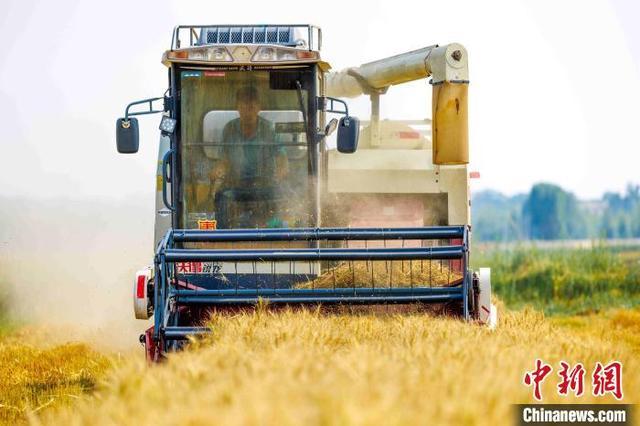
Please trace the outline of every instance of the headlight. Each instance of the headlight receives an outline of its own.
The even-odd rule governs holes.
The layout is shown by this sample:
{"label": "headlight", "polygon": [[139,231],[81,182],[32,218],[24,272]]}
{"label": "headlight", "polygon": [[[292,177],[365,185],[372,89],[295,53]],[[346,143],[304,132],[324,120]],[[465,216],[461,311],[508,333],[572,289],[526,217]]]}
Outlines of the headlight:
{"label": "headlight", "polygon": [[233,60],[226,48],[222,47],[215,47],[217,48],[212,48],[208,49],[208,60],[213,61],[231,61]]}
{"label": "headlight", "polygon": [[278,49],[278,60],[283,61],[285,61],[296,60],[297,58],[294,52],[287,51],[281,50],[283,49]]}
{"label": "headlight", "polygon": [[207,59],[207,55],[205,50],[193,50],[188,52],[188,59],[193,60],[201,60],[203,61]]}
{"label": "headlight", "polygon": [[317,59],[317,52],[315,52],[304,50],[298,50],[264,46],[258,48],[252,58],[252,61],[260,62],[281,61],[295,61],[301,59]]}
{"label": "headlight", "polygon": [[225,47],[211,47],[209,48],[192,48],[181,50],[172,51],[167,54],[168,59],[185,59],[197,61],[226,62],[232,62],[233,60],[231,56]]}
{"label": "headlight", "polygon": [[278,61],[276,50],[275,48],[267,47],[259,47],[251,59],[254,61]]}

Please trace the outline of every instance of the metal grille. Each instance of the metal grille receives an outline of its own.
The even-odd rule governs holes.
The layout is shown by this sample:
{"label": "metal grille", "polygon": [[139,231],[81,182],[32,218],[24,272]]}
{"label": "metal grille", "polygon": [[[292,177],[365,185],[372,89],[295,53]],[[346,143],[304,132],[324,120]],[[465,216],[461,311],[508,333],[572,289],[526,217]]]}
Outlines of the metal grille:
{"label": "metal grille", "polygon": [[230,37],[230,33],[228,29],[224,29],[222,27],[219,31],[218,36],[218,43],[229,43]]}
{"label": "metal grille", "polygon": [[171,49],[179,49],[187,47],[201,46],[213,44],[239,43],[254,44],[278,44],[289,47],[302,48],[313,50],[320,50],[322,37],[320,28],[311,25],[301,24],[246,25],[237,24],[231,25],[195,25],[177,26],[174,30],[171,43]]}
{"label": "metal grille", "polygon": [[199,44],[238,43],[245,43],[256,44],[265,43],[280,44],[290,46],[295,46],[294,35],[294,27],[204,27],[199,38]]}
{"label": "metal grille", "polygon": [[233,29],[231,32],[231,43],[240,43],[242,42],[242,38],[241,29]]}
{"label": "metal grille", "polygon": [[218,33],[216,29],[207,31],[206,36],[206,41],[208,44],[212,44],[217,43],[218,37]]}
{"label": "metal grille", "polygon": [[289,43],[290,41],[290,32],[288,28],[283,28],[285,29],[279,29],[278,32],[278,42],[281,43]]}
{"label": "metal grille", "polygon": [[267,29],[267,42],[272,43],[277,43],[278,36],[277,29],[273,28],[275,29]]}

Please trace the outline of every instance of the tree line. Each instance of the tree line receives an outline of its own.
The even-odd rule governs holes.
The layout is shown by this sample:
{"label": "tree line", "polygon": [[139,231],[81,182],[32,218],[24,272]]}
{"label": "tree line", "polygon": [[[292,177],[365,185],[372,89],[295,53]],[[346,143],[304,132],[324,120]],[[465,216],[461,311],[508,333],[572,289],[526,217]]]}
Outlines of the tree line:
{"label": "tree line", "polygon": [[476,193],[472,199],[472,222],[474,239],[481,241],[509,241],[535,239],[541,240],[599,238],[640,238],[640,185],[629,184],[623,193],[607,192],[600,199],[586,201],[580,200],[572,193],[556,185],[548,183],[534,184],[529,193],[508,196],[492,190]]}

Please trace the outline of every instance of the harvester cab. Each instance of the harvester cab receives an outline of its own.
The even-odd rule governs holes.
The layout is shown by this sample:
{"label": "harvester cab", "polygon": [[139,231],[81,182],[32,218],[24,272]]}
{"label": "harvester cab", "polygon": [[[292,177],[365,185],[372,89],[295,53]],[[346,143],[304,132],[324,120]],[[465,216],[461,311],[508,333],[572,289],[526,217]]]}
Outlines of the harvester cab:
{"label": "harvester cab", "polygon": [[[153,265],[137,272],[133,292],[135,317],[142,319],[154,318],[154,325],[141,337],[149,358],[157,361],[166,351],[177,348],[190,336],[209,332],[202,324],[213,310],[250,306],[263,301],[273,305],[436,304],[446,311],[483,322],[491,321],[489,270],[473,273],[469,268],[468,158],[466,89],[468,81],[465,49],[461,45],[433,46],[334,74],[320,56],[321,30],[311,25],[176,26],[170,48],[161,59],[169,71],[169,86],[163,96],[130,103],[116,125],[117,147],[120,153],[137,153],[139,142],[137,115],[161,113],[156,191],[155,254]],[[406,147],[380,143],[380,121],[375,105],[387,86],[433,76],[433,144],[425,142],[408,154]],[[351,115],[343,98],[366,94],[372,98],[372,116],[361,131],[361,122]],[[416,220],[390,220],[367,211],[381,195],[389,203],[386,209],[400,212],[396,218],[414,215]],[[329,147],[328,136],[337,129],[337,147]],[[445,215],[426,214],[444,202]],[[384,157],[407,175],[383,166]],[[358,139],[367,141],[358,152]]]}

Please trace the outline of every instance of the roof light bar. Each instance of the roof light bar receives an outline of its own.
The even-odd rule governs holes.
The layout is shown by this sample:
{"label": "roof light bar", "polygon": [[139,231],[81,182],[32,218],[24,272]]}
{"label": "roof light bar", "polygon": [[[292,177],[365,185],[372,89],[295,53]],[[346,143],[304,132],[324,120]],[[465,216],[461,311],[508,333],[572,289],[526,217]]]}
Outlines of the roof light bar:
{"label": "roof light bar", "polygon": [[230,45],[229,47],[221,46],[212,46],[182,49],[166,52],[166,59],[170,61],[182,61],[180,60],[203,62],[236,62],[240,63],[257,62],[268,62],[311,61],[319,59],[318,52],[281,47],[269,45],[265,46],[255,47],[239,45],[239,46]]}

